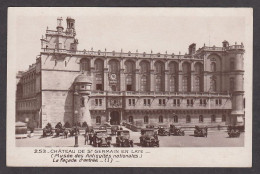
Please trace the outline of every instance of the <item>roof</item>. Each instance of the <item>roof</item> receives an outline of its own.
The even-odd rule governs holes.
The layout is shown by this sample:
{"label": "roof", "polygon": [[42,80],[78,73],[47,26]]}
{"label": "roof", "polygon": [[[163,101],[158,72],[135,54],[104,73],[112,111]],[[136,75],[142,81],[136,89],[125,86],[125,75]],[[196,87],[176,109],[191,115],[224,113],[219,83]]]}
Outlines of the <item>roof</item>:
{"label": "roof", "polygon": [[74,83],[88,83],[92,84],[92,82],[91,77],[84,74],[81,74],[79,75],[75,78]]}

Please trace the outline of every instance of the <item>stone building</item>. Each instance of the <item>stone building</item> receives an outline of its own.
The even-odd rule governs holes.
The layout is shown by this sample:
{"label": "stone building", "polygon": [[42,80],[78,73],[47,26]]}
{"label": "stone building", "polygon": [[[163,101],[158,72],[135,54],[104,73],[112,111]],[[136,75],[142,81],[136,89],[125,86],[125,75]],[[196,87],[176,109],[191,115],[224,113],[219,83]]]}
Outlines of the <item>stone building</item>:
{"label": "stone building", "polygon": [[65,20],[67,24],[66,30],[62,25],[62,18],[58,18],[56,30],[46,30],[46,34],[41,40],[42,51],[36,59],[36,63],[30,66],[29,70],[19,75],[17,85],[16,114],[16,120],[24,121],[26,118],[37,122],[38,127],[44,127],[49,121],[53,125],[58,122],[74,124],[86,122],[95,126],[101,125],[106,122],[113,124],[118,124],[125,122],[140,126],[148,124],[171,124],[188,126],[201,125],[211,125],[244,124],[244,90],[243,85],[244,77],[244,44],[229,45],[228,41],[223,41],[221,48],[215,46],[209,47],[204,45],[202,48],[196,49],[196,43],[191,44],[188,49],[188,54],[182,55],[164,53],[116,52],[85,50],[77,50],[78,40],[76,39],[75,20],[69,17]]}

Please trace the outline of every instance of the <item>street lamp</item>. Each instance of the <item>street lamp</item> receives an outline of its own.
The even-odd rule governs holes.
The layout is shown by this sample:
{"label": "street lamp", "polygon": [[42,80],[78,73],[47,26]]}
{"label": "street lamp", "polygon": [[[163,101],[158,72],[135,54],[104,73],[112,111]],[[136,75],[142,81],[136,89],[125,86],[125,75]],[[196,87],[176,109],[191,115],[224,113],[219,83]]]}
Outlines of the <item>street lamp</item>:
{"label": "street lamp", "polygon": [[77,125],[77,118],[76,120],[78,112],[79,111],[75,110],[74,115],[75,118],[74,119],[76,123],[76,127],[75,131],[76,129],[75,134],[75,143],[74,147],[78,147],[79,146],[78,143],[78,138]]}

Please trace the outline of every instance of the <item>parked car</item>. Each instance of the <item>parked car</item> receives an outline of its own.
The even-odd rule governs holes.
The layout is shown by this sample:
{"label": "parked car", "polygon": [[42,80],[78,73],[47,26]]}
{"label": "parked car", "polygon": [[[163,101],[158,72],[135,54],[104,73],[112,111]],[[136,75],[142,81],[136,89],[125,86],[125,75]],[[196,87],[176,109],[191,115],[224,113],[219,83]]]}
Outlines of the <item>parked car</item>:
{"label": "parked car", "polygon": [[55,130],[56,136],[59,136],[63,134],[65,129],[65,127],[63,127],[61,122],[57,123],[57,125],[55,126]]}
{"label": "parked car", "polygon": [[119,147],[133,147],[133,141],[134,140],[130,139],[130,132],[127,130],[118,130],[117,133],[116,142],[116,146]]}
{"label": "parked car", "polygon": [[169,132],[169,130],[166,125],[162,125],[164,126],[159,126],[158,129],[158,135],[161,136],[165,136],[170,135]]}
{"label": "parked car", "polygon": [[170,135],[179,136],[184,136],[185,134],[185,132],[180,128],[182,127],[178,127],[174,125],[170,125],[169,133],[169,137]]}
{"label": "parked car", "polygon": [[140,143],[142,147],[152,147],[156,146],[159,147],[159,142],[157,134],[154,129],[146,128],[147,129],[143,129],[141,130]]}
{"label": "parked car", "polygon": [[119,130],[119,126],[118,125],[114,125],[112,126],[111,127],[111,133],[112,135],[116,135],[117,131]]}
{"label": "parked car", "polygon": [[204,127],[195,126],[194,135],[196,137],[207,137],[208,132],[207,128],[208,130],[208,128],[204,126]]}
{"label": "parked car", "polygon": [[154,128],[154,125],[146,125],[146,128],[150,129]]}
{"label": "parked car", "polygon": [[97,130],[95,131],[94,132],[93,143],[94,147],[110,147],[111,145],[111,140],[112,140],[111,136],[109,136],[106,130]]}
{"label": "parked car", "polygon": [[48,123],[43,129],[43,136],[42,134],[43,137],[52,136],[53,134],[53,132],[52,127],[50,123]]}
{"label": "parked car", "polygon": [[235,137],[240,137],[240,129],[236,126],[230,126],[232,125],[228,126],[228,134],[230,138]]}

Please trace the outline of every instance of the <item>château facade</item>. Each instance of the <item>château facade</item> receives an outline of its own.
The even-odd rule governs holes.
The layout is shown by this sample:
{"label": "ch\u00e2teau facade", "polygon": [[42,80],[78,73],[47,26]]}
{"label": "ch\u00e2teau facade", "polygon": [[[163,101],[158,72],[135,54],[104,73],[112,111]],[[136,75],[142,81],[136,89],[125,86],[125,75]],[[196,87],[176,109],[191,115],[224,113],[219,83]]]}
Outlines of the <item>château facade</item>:
{"label": "ch\u00e2teau facade", "polygon": [[196,50],[196,44],[191,44],[188,49],[188,54],[182,55],[154,53],[104,51],[99,50],[81,51],[77,50],[78,40],[76,39],[75,20],[68,16],[66,30],[62,25],[62,18],[58,18],[56,30],[46,30],[46,34],[41,40],[41,53],[36,59],[36,63],[30,66],[26,72],[18,72],[17,77],[16,120],[22,121],[29,120],[37,123],[37,127],[44,127],[49,121],[53,126],[58,122],[74,124],[86,122],[94,126],[103,125],[106,121],[116,125],[124,122],[140,126],[151,124],[157,125],[172,124],[185,126],[204,125],[212,126],[244,123],[244,48],[243,44],[229,45],[228,41],[223,42],[221,47],[210,47],[204,46]]}

